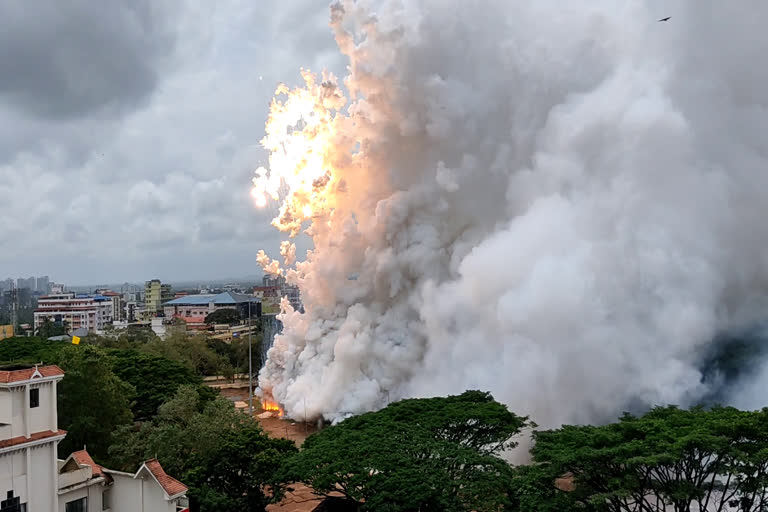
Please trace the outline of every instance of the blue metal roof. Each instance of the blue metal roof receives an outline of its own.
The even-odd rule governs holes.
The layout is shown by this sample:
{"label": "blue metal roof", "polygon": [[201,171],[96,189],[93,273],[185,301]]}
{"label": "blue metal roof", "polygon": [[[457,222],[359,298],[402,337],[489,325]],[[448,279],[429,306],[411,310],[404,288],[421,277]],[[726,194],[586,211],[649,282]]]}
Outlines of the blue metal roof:
{"label": "blue metal roof", "polygon": [[172,300],[163,304],[165,306],[183,305],[187,306],[198,305],[206,305],[212,302],[216,305],[237,304],[250,302],[260,302],[259,298],[248,295],[232,293],[233,292],[224,292],[219,294],[189,295]]}

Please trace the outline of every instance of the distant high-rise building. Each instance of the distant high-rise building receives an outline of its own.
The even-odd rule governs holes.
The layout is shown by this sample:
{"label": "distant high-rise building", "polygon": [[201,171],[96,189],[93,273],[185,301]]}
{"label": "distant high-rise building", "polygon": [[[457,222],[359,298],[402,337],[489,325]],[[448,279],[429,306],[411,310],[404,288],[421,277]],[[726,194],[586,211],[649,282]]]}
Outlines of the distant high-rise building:
{"label": "distant high-rise building", "polygon": [[144,299],[145,303],[145,317],[154,317],[163,312],[162,304],[173,299],[170,285],[161,283],[161,281],[156,279],[145,282],[145,295]]}
{"label": "distant high-rise building", "polygon": [[50,293],[50,280],[48,276],[40,276],[42,277],[37,277],[35,290],[41,294],[45,294]]}
{"label": "distant high-rise building", "polygon": [[10,278],[8,278],[0,282],[0,292],[10,291],[14,288],[15,284],[14,280]]}
{"label": "distant high-rise building", "polygon": [[36,281],[35,277],[30,277],[25,279],[23,278],[17,278],[17,289],[27,289],[31,291],[36,291]]}

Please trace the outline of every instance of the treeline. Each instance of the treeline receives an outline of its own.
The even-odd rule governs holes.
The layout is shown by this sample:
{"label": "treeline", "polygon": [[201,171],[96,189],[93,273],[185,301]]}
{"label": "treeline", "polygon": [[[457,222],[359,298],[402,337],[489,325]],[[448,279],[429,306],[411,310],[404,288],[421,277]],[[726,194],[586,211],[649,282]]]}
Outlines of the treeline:
{"label": "treeline", "polygon": [[309,437],[300,451],[284,461],[277,479],[281,482],[305,482],[319,492],[338,497],[353,510],[367,511],[524,512],[720,512],[724,511],[755,512],[768,510],[768,410],[742,411],[728,407],[681,409],[672,406],[655,408],[640,417],[625,414],[615,423],[599,426],[564,426],[558,429],[534,431],[530,464],[513,467],[500,457],[525,430],[537,428],[529,419],[513,414],[486,393],[473,391],[457,396],[399,401],[380,411],[353,417]]}
{"label": "treeline", "polygon": [[135,471],[144,460],[157,457],[167,472],[189,485],[195,511],[262,510],[271,498],[259,486],[276,474],[286,456],[297,451],[291,441],[268,438],[254,419],[235,410],[231,401],[217,396],[216,392],[203,384],[203,374],[219,374],[222,365],[243,363],[236,351],[214,350],[204,337],[175,333],[163,340],[142,330],[113,337],[86,337],[79,345],[36,338],[12,338],[0,342],[0,364],[58,364],[66,373],[58,388],[58,427],[68,431],[67,436],[59,445],[60,458],[85,447],[98,463],[113,469]]}
{"label": "treeline", "polygon": [[[402,400],[376,412],[354,416],[309,436],[299,451],[290,441],[269,438],[254,419],[241,413],[202,384],[201,371],[216,367],[210,354],[197,354],[194,340],[187,351],[169,338],[169,347],[158,346],[156,340],[97,339],[81,346],[26,338],[0,342],[0,361],[56,363],[67,372],[60,386],[59,409],[60,426],[70,432],[61,445],[62,456],[86,444],[97,462],[116,469],[133,470],[144,460],[156,456],[169,473],[189,484],[194,511],[261,511],[294,484],[302,482],[330,500],[329,510],[404,512],[663,512],[768,512],[768,410],[742,411],[727,407],[680,409],[672,406],[655,408],[640,417],[626,414],[613,423],[599,426],[568,425],[552,430],[540,430],[529,418],[514,414],[487,393],[472,390],[457,396]],[[524,436],[532,435],[531,463],[514,467],[503,457]]]}
{"label": "treeline", "polygon": [[[184,330],[176,330],[172,328],[164,338],[157,337],[150,329],[132,329],[100,336],[91,334],[85,338],[83,343],[106,348],[135,350],[179,362],[195,373],[202,376],[222,376],[230,378],[237,374],[248,373],[248,337],[234,339],[229,343],[209,337],[205,332],[191,333]],[[254,371],[261,367],[261,345],[262,335],[259,322],[254,322],[255,327],[260,329],[252,335],[252,367]]]}

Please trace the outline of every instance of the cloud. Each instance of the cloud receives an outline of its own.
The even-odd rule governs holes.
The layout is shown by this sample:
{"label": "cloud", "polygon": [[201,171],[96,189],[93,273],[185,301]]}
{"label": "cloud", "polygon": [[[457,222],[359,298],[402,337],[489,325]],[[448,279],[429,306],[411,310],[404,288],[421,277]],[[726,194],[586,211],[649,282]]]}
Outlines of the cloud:
{"label": "cloud", "polygon": [[[311,2],[257,2],[230,0],[213,3],[183,2],[122,2],[108,7],[82,1],[37,3],[3,2],[0,8],[0,186],[4,198],[0,226],[14,243],[0,254],[0,268],[5,275],[50,274],[54,279],[80,283],[145,279],[149,276],[173,279],[255,273],[255,252],[262,247],[278,249],[281,240],[268,226],[274,211],[256,211],[248,194],[253,171],[266,160],[259,145],[269,104],[278,82],[297,83],[301,67],[341,69],[342,57],[333,50],[333,37],[327,22],[328,6]],[[313,43],[308,48],[298,32]]]}
{"label": "cloud", "polygon": [[51,1],[30,3],[19,0],[11,0],[0,4],[0,84],[0,94],[8,105],[37,117],[62,120],[100,113],[112,115],[134,107],[153,91],[159,78],[158,67],[172,49],[175,36],[172,30],[173,13],[167,3],[142,0],[107,4],[77,0],[63,3]]}

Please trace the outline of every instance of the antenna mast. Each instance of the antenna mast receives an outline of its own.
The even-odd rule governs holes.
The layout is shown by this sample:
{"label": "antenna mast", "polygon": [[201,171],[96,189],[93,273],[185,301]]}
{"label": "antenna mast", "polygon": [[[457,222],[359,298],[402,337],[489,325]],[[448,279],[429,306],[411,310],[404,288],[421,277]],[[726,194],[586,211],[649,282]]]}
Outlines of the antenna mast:
{"label": "antenna mast", "polygon": [[18,320],[18,290],[16,284],[14,283],[11,290],[11,323],[13,330],[14,336],[18,336],[19,329]]}

